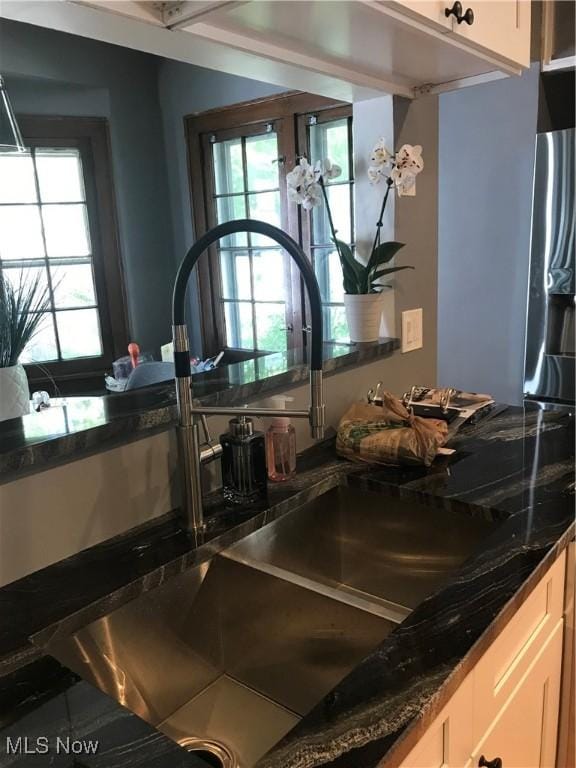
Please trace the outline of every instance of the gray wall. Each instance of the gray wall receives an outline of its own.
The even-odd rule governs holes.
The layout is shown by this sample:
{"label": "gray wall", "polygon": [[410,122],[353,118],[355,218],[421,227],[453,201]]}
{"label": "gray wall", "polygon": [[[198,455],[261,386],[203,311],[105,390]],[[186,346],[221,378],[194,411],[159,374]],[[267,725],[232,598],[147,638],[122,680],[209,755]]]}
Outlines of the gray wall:
{"label": "gray wall", "polygon": [[[269,84],[229,75],[167,59],[159,59],[158,86],[165,142],[176,267],[194,241],[194,237],[188,174],[188,164],[184,122],[186,116],[216,108],[279,93],[285,90]],[[200,319],[197,281],[192,276],[189,291],[191,349],[201,351]]]}
{"label": "gray wall", "polygon": [[538,92],[538,68],[534,67],[519,78],[513,77],[445,94],[440,97],[438,369],[439,383],[491,394],[500,401],[517,404],[522,402],[526,303],[529,263],[532,187]]}
{"label": "gray wall", "polygon": [[145,348],[155,347],[168,340],[170,329],[169,308],[175,261],[168,201],[168,186],[164,152],[164,145],[157,90],[157,58],[134,51],[29,25],[2,20],[0,24],[0,69],[5,75],[11,99],[17,112],[32,114],[53,114],[109,117],[110,122],[114,177],[118,211],[120,243],[124,267],[131,335]]}

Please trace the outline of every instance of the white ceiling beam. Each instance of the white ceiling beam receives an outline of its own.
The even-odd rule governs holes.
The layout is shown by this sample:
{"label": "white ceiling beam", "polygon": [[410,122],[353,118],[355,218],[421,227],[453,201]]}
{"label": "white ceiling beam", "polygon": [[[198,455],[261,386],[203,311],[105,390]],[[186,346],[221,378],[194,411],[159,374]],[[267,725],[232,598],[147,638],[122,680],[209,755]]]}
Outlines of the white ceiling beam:
{"label": "white ceiling beam", "polygon": [[78,5],[91,7],[114,14],[138,20],[158,26],[164,26],[163,12],[161,3],[141,0],[67,0],[65,1]]}
{"label": "white ceiling beam", "polygon": [[207,0],[204,2],[200,0],[182,0],[182,2],[174,2],[166,3],[163,15],[164,25],[170,29],[178,29],[191,24],[197,20],[205,21],[207,17],[219,11],[229,11],[244,4],[248,0]]}
{"label": "white ceiling beam", "polygon": [[344,101],[354,102],[377,97],[388,91],[408,95],[406,86],[395,87],[375,77],[351,72],[347,69],[308,59],[308,68],[303,67],[304,58],[297,65],[293,55],[285,61],[276,57],[272,60],[254,50],[254,45],[245,40],[236,48],[211,38],[210,34],[193,34],[201,24],[192,26],[192,32],[168,29],[140,19],[112,13],[102,9],[101,2],[91,6],[59,0],[3,0],[0,4],[0,17],[61,31],[145,52],[167,58],[292,89],[305,91]]}
{"label": "white ceiling beam", "polygon": [[270,61],[284,62],[288,61],[299,68],[343,80],[357,86],[383,93],[391,93],[413,99],[413,85],[406,78],[388,79],[377,74],[352,68],[350,64],[343,65],[339,61],[329,57],[314,56],[304,50],[297,51],[294,47],[287,48],[279,36],[275,36],[267,31],[265,38],[257,33],[249,34],[245,31],[241,32],[226,26],[219,21],[219,25],[202,22],[198,22],[189,27],[182,28],[187,34],[240,51],[259,55]]}

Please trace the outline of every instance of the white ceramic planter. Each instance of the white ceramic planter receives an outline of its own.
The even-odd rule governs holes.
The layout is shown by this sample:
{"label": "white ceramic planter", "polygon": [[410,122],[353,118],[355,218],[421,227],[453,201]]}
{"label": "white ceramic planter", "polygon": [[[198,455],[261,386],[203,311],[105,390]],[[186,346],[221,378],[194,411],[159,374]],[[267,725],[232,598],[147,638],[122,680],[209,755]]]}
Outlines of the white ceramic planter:
{"label": "white ceramic planter", "polygon": [[350,338],[351,342],[368,342],[378,340],[384,300],[383,292],[371,294],[344,295],[344,301]]}
{"label": "white ceramic planter", "polygon": [[6,368],[0,368],[0,421],[19,417],[30,412],[30,397],[27,377],[24,367],[19,364]]}

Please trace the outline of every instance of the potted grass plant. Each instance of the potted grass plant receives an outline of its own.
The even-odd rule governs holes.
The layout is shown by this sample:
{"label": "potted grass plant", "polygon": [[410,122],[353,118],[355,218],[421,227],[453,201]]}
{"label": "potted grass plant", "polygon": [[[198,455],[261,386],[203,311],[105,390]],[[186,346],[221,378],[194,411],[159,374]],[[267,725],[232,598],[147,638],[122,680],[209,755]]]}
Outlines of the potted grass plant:
{"label": "potted grass plant", "polygon": [[26,346],[37,332],[44,313],[50,309],[50,299],[48,287],[43,287],[40,283],[40,278],[26,280],[21,272],[18,285],[14,286],[0,272],[0,421],[21,416],[29,412],[30,408],[29,403],[30,398],[27,377],[24,367],[19,361]]}
{"label": "potted grass plant", "polygon": [[318,162],[312,166],[304,156],[287,176],[288,198],[310,211],[324,202],[332,239],[340,260],[343,277],[344,299],[350,339],[354,342],[374,341],[378,339],[383,307],[384,291],[392,286],[384,281],[391,274],[415,267],[408,265],[390,266],[391,260],[405,244],[394,241],[381,242],[381,233],[384,214],[391,190],[395,189],[398,196],[414,196],[416,176],[423,170],[422,147],[405,144],[394,154],[387,149],[384,139],[380,139],[372,151],[368,173],[369,182],[375,186],[383,182],[385,187],[374,239],[370,252],[363,260],[357,259],[351,246],[338,238],[325,184],[340,175],[342,170],[328,159]]}

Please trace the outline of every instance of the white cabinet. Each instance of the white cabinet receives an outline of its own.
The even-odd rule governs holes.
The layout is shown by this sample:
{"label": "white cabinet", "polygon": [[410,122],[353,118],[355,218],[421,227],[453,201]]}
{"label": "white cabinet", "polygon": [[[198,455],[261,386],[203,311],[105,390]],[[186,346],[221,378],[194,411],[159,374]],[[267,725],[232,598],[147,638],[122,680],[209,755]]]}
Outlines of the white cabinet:
{"label": "white cabinet", "polygon": [[398,0],[392,4],[412,19],[419,20],[430,25],[431,29],[440,30],[451,33],[444,40],[458,47],[463,46],[475,50],[491,59],[502,58],[521,67],[528,67],[530,63],[531,0],[464,0],[461,4],[460,18],[468,18],[472,23],[463,20],[459,23],[454,12],[447,18],[445,11],[454,8],[454,0],[445,0],[441,2],[416,0]]}
{"label": "white cabinet", "polygon": [[451,4],[444,0],[397,0],[391,4],[411,17],[426,24],[431,22],[433,26],[445,32],[452,31],[453,26],[451,17],[446,16],[445,9],[451,7]]}
{"label": "white cabinet", "polygon": [[491,55],[500,56],[524,67],[528,67],[530,63],[530,43],[531,9],[529,0],[471,0],[463,3],[464,13],[469,7],[474,15],[473,23],[454,23],[453,32],[461,41],[473,46]]}
{"label": "white cabinet", "polygon": [[501,633],[496,637],[403,762],[401,768],[477,768],[483,755],[488,762],[500,757],[503,768],[554,768],[557,742],[563,635],[564,590],[566,557],[563,552],[512,617]]}
{"label": "white cabinet", "polygon": [[471,758],[466,764],[466,768],[476,768],[482,755],[488,762],[497,757],[501,758],[503,768],[554,768],[555,762],[562,650],[563,624],[561,619],[532,664],[526,671],[520,682],[486,733],[474,748]]}
{"label": "white cabinet", "polygon": [[402,768],[461,768],[469,758],[472,739],[473,683],[473,675],[469,674],[428,729],[416,746],[409,754],[402,764]]}

